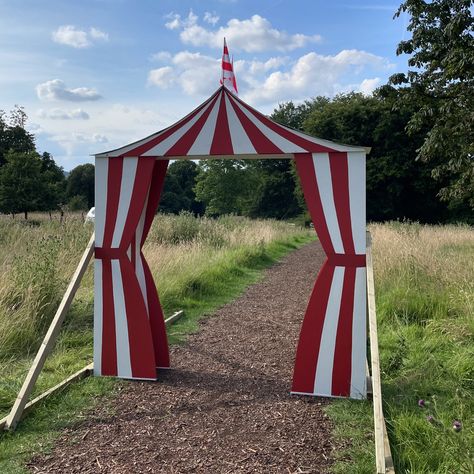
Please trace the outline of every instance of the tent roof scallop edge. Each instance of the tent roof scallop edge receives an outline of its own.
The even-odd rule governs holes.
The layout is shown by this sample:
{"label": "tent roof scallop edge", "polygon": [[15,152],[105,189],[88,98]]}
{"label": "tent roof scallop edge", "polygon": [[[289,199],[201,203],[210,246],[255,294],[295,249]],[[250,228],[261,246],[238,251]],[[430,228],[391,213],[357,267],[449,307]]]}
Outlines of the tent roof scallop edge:
{"label": "tent roof scallop edge", "polygon": [[122,147],[95,155],[96,158],[115,157],[152,157],[170,159],[201,159],[211,157],[245,159],[278,158],[292,158],[294,153],[355,152],[371,152],[369,147],[345,145],[314,137],[277,123],[248,105],[222,85],[214,94],[190,113],[174,124],[143,139]]}

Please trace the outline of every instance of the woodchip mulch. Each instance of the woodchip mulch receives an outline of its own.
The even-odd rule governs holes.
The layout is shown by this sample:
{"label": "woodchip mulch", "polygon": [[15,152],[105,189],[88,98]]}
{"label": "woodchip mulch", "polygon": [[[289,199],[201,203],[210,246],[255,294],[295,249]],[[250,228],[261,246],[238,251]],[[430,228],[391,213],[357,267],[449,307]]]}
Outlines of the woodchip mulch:
{"label": "woodchip mulch", "polygon": [[331,465],[332,452],[339,447],[331,438],[332,424],[321,408],[329,401],[323,399],[290,396],[292,369],[299,330],[309,296],[323,258],[322,248],[315,242],[295,251],[266,271],[263,279],[250,287],[241,297],[223,307],[201,322],[199,332],[188,337],[186,343],[171,348],[173,370],[160,372],[158,382],[129,382],[116,397],[94,410],[87,420],[65,431],[55,445],[51,453],[34,457],[27,467],[34,473],[109,473],[113,474],[160,473],[326,473]]}

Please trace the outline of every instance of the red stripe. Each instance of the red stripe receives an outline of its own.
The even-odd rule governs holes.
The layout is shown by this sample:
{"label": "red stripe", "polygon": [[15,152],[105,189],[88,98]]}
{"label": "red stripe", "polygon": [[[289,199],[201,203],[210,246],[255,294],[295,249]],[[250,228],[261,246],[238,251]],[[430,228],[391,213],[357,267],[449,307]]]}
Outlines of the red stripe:
{"label": "red stripe", "polygon": [[210,114],[217,101],[217,97],[216,95],[211,104],[208,108],[188,131],[169,149],[164,154],[164,156],[185,156],[195,141],[197,137],[202,129]]}
{"label": "red stripe", "polygon": [[154,166],[156,159],[153,157],[142,157],[137,159],[138,160],[136,170],[133,187],[128,209],[126,210],[127,215],[123,231],[120,242],[120,248],[125,252],[128,247],[135,232],[145,205],[145,201],[149,190]]}
{"label": "red stripe", "polygon": [[310,153],[304,154],[295,154],[295,159],[297,171],[299,175],[305,198],[316,232],[326,254],[329,255],[335,253],[327,225],[323,209],[315,173],[313,158]]}
{"label": "red stripe", "polygon": [[154,281],[148,265],[142,253],[141,256],[144,271],[146,284],[149,320],[153,342],[156,367],[170,367],[169,351],[166,331],[163,313]]}
{"label": "red stripe", "polygon": [[366,267],[366,254],[333,254],[328,256],[328,260],[330,264],[334,266],[351,267]]}
{"label": "red stripe", "polygon": [[101,363],[100,374],[106,376],[117,376],[117,370],[116,338],[115,325],[114,296],[113,290],[111,260],[102,260],[102,300],[103,306],[102,313],[102,333],[101,356]]}
{"label": "red stripe", "polygon": [[106,213],[104,231],[104,237],[102,245],[104,248],[111,247],[112,243],[113,235],[115,228],[120,196],[123,165],[123,158],[108,158],[107,194]]}
{"label": "red stripe", "polygon": [[232,72],[232,66],[230,62],[227,62],[223,60],[222,63],[222,69]]}
{"label": "red stripe", "polygon": [[225,95],[221,94],[218,114],[212,143],[210,151],[210,155],[231,155],[234,153],[232,143],[229,127],[225,101]]}
{"label": "red stripe", "polygon": [[136,269],[136,233],[134,233],[130,244],[131,263],[134,269],[135,267]]}
{"label": "red stripe", "polygon": [[256,126],[243,112],[235,101],[233,100],[234,96],[231,94],[227,94],[233,108],[246,133],[257,153],[266,154],[282,154],[283,152],[268,138],[259,130]]}
{"label": "red stripe", "polygon": [[169,161],[167,160],[156,160],[155,162],[148,198],[143,232],[140,247],[142,247],[145,241],[153,221],[158,205],[163,187],[165,176]]}
{"label": "red stripe", "polygon": [[313,142],[297,135],[288,127],[284,127],[272,121],[248,105],[238,98],[229,94],[228,94],[232,104],[232,98],[248,110],[248,111],[269,128],[291,142],[308,151],[313,152],[330,152],[334,149]]}
{"label": "red stripe", "polygon": [[[319,273],[312,293],[310,298],[301,329],[295,363],[292,388],[293,392],[307,393],[311,394],[314,393],[314,385],[322,333],[333,275],[334,273],[334,267],[325,262]],[[323,353],[322,357],[328,356]]]}
{"label": "red stripe", "polygon": [[351,223],[349,189],[348,166],[348,157],[346,152],[333,152],[329,154],[329,159],[334,200],[339,227],[345,253],[351,254],[355,254]]}
{"label": "red stripe", "polygon": [[135,270],[127,258],[121,258],[120,264],[124,293],[128,332],[130,355],[130,359],[133,378],[145,378],[156,379],[156,367],[152,336],[146,308],[142,293],[137,279],[135,274]]}
{"label": "red stripe", "polygon": [[222,88],[221,86],[210,98],[194,110],[181,120],[167,129],[164,130],[159,136],[150,139],[150,141],[135,148],[126,152],[123,156],[139,156],[152,148],[163,141],[170,136],[176,131],[187,123],[191,120],[217,96],[221,92]]}
{"label": "red stripe", "polygon": [[353,321],[354,299],[356,271],[356,267],[346,267],[344,271],[344,277],[336,340],[334,356],[332,382],[332,395],[337,396],[350,396],[350,392],[352,365],[352,327]]}

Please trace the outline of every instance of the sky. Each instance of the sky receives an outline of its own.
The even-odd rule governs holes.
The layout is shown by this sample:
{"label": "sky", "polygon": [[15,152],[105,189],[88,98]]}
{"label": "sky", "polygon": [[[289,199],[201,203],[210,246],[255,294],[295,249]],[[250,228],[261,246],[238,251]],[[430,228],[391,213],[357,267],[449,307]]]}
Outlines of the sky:
{"label": "sky", "polygon": [[233,57],[240,98],[268,115],[280,104],[291,100],[296,103],[321,95],[332,96],[354,90],[369,95],[393,73],[407,71],[407,57],[395,55],[398,42],[406,37],[407,17],[392,18],[400,2],[388,0],[173,0],[41,0],[0,0],[0,108],[8,112],[16,104],[23,106],[29,118],[27,128],[35,134],[38,151],[48,151],[66,171],[93,160],[93,154],[118,147],[139,139],[170,125],[190,112],[219,87],[221,57],[224,36]]}

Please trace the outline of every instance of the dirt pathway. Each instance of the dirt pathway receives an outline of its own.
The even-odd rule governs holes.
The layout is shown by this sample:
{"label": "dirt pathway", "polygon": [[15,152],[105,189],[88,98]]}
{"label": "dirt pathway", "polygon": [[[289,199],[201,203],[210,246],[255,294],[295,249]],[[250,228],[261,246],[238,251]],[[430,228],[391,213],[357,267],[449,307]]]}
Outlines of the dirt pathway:
{"label": "dirt pathway", "polygon": [[266,271],[264,279],[251,287],[238,299],[218,310],[215,315],[202,321],[199,333],[190,336],[184,345],[171,347],[173,370],[161,372],[157,383],[132,382],[111,402],[112,408],[105,406],[94,411],[88,421],[64,432],[50,455],[36,457],[29,466],[34,473],[109,473],[114,474],[163,473],[325,473],[330,465],[332,452],[331,425],[321,408],[324,399],[289,397],[297,337],[304,312],[323,254],[318,243],[313,243],[292,253],[279,263]]}

